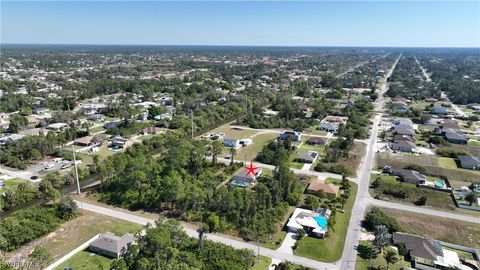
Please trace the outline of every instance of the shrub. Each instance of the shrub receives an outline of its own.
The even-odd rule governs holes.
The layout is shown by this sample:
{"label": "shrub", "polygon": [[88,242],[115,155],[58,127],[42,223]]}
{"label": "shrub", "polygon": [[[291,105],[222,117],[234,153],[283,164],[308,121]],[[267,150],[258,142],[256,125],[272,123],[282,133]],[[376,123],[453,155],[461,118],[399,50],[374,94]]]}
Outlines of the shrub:
{"label": "shrub", "polygon": [[403,231],[403,229],[397,221],[393,218],[386,215],[379,208],[373,207],[367,214],[365,218],[365,225],[367,229],[373,231],[377,226],[382,225],[386,226],[389,230],[390,234],[391,233],[399,231]]}

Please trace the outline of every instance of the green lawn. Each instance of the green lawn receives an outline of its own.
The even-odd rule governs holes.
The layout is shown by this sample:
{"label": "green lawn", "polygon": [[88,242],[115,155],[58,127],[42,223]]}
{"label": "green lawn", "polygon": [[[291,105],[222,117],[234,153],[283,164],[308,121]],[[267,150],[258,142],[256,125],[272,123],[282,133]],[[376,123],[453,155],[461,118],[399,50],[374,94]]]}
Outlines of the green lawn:
{"label": "green lawn", "polygon": [[357,186],[355,183],[351,183],[351,194],[345,206],[345,213],[337,212],[336,215],[336,223],[333,230],[330,231],[330,235],[325,239],[321,239],[310,237],[305,237],[297,242],[297,248],[294,252],[294,254],[324,262],[334,262],[339,260],[343,252],[344,246],[352,209],[355,199],[357,190]]}
{"label": "green lawn", "polygon": [[255,264],[249,269],[252,270],[267,270],[271,263],[271,261],[272,261],[270,257],[262,256],[260,256],[260,260],[258,262],[258,258],[255,258]]}
{"label": "green lawn", "polygon": [[[264,134],[260,134],[252,138],[253,142],[251,145],[244,147],[240,148],[237,152],[237,157],[236,159],[244,160],[246,157],[247,161],[249,160],[254,160],[258,154],[263,148],[266,145],[275,139],[278,135],[279,134],[270,133],[266,133]],[[227,152],[228,154],[228,149]]]}
{"label": "green lawn", "polygon": [[239,139],[246,138],[250,137],[258,132],[258,131],[245,128],[231,128],[229,124],[226,124],[214,129],[207,132],[208,133],[212,134],[213,133],[223,133],[225,134],[225,138],[230,138]]}
{"label": "green lawn", "polygon": [[456,160],[452,158],[440,157],[438,160],[438,166],[443,167],[441,168],[452,169],[457,169],[457,165],[455,161]]}
{"label": "green lawn", "polygon": [[57,270],[63,270],[65,266],[69,266],[76,270],[86,269],[84,270],[93,269],[109,269],[112,259],[93,253],[90,253],[87,249],[77,253],[59,266],[54,269]]}
{"label": "green lawn", "polygon": [[[366,258],[359,253],[357,255],[356,270],[367,270],[371,268],[372,267],[376,269],[375,267],[384,267],[385,270],[387,265],[385,260],[384,259],[382,254],[375,254],[370,261],[370,258]],[[404,268],[402,267],[411,267],[411,263],[403,259],[403,256],[398,255],[396,256],[400,259],[396,264],[390,265],[390,270],[400,270]],[[360,241],[360,245],[369,243],[370,242],[364,241]]]}
{"label": "green lawn", "polygon": [[90,128],[90,132],[93,134],[94,133],[100,132],[105,130],[107,129],[103,128],[103,126],[97,126],[99,127]]}

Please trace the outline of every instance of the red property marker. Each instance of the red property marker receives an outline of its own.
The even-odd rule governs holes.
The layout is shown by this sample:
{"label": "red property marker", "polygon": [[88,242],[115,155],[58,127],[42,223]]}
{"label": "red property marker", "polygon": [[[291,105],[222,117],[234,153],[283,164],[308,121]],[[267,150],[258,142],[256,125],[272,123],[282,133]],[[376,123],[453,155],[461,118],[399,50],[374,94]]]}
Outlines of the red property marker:
{"label": "red property marker", "polygon": [[259,168],[260,167],[253,167],[253,163],[252,160],[249,167],[246,166],[242,167],[248,170],[246,177],[247,176],[251,173],[255,176],[255,170]]}

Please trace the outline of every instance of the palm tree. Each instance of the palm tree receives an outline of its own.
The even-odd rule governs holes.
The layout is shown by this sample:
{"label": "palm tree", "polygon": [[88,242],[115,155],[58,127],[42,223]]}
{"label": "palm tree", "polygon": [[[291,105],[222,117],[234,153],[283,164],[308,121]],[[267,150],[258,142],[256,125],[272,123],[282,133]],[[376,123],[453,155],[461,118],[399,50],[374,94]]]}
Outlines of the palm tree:
{"label": "palm tree", "polygon": [[231,161],[230,166],[232,166],[234,162],[234,156],[237,152],[235,148],[233,147],[232,146],[229,150],[231,157]]}
{"label": "palm tree", "polygon": [[398,262],[399,258],[398,259],[397,254],[393,249],[389,248],[385,250],[383,255],[385,260],[387,263],[387,270],[389,270],[389,266],[390,264],[394,264]]}

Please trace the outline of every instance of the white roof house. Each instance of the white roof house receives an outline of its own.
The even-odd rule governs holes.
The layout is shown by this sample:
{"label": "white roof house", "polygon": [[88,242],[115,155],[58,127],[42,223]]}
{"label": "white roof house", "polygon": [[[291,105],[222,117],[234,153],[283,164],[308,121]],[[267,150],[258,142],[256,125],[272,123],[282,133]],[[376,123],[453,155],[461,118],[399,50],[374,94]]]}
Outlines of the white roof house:
{"label": "white roof house", "polygon": [[288,231],[292,232],[296,232],[300,229],[304,229],[308,233],[321,237],[327,233],[328,229],[328,219],[331,214],[331,210],[327,209],[320,208],[315,211],[300,208],[296,208],[294,212],[287,223],[287,227]]}

